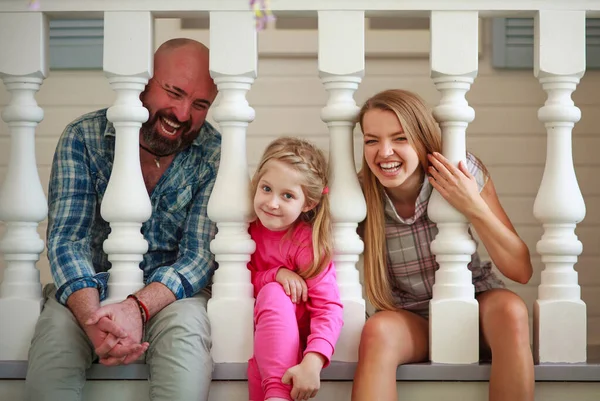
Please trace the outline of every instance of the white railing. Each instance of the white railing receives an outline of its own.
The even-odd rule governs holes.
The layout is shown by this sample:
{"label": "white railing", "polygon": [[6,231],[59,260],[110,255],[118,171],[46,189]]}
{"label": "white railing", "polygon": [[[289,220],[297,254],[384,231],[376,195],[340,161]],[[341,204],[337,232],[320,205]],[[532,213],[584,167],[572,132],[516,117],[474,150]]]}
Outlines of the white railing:
{"label": "white railing", "polygon": [[[246,157],[246,131],[255,114],[245,98],[257,76],[257,38],[247,0],[110,1],[42,0],[40,11],[28,10],[26,0],[4,0],[0,4],[0,75],[12,97],[2,116],[10,129],[12,146],[9,172],[0,189],[0,216],[7,228],[0,246],[7,264],[0,290],[0,360],[24,360],[41,306],[40,278],[35,266],[43,247],[35,228],[46,216],[45,200],[36,167],[34,133],[43,116],[34,95],[48,74],[48,14],[105,18],[104,71],[117,96],[108,116],[117,129],[115,166],[102,207],[102,216],[111,223],[112,233],[104,244],[113,266],[108,296],[115,300],[143,285],[136,265],[148,247],[140,234],[141,223],[149,217],[149,202],[140,172],[136,130],[148,115],[137,97],[152,74],[153,18],[197,15],[210,12],[210,69],[221,94],[221,101],[213,110],[223,137],[221,166],[209,206],[209,217],[217,222],[219,233],[210,247],[221,267],[214,277],[213,296],[208,306],[213,332],[213,350],[215,362],[246,362],[252,351],[252,289],[246,264],[255,247],[247,233],[247,218],[251,205],[247,202],[248,172]],[[355,230],[367,211],[355,173],[352,134],[358,108],[353,98],[364,74],[364,15],[431,15],[431,76],[442,97],[434,112],[442,128],[445,155],[455,164],[465,156],[465,131],[474,115],[465,97],[478,72],[478,25],[480,16],[507,16],[519,10],[521,16],[536,16],[536,50],[535,73],[549,97],[538,116],[548,129],[547,163],[534,210],[545,230],[537,249],[546,265],[534,310],[535,351],[538,362],[584,362],[586,353],[586,312],[573,266],[583,249],[573,231],[586,212],[574,172],[571,148],[571,129],[581,116],[570,97],[585,70],[585,17],[600,15],[600,2],[577,0],[568,1],[476,0],[451,1],[427,0],[278,0],[271,0],[273,11],[316,13],[319,19],[319,75],[329,96],[320,116],[329,129],[332,173],[331,198],[334,212],[336,261],[346,322],[333,359],[340,361],[356,361],[358,339],[364,322],[365,308],[356,263],[364,247]],[[466,234],[466,220],[439,197],[433,197],[429,213],[440,229],[432,249],[440,263],[431,310],[431,360],[445,363],[474,363],[478,354],[478,314],[467,264],[475,247]]]}
{"label": "white railing", "polygon": [[[446,202],[436,190],[432,195],[428,208],[429,217],[438,225],[439,233],[430,246],[440,267],[436,273],[432,300],[430,304],[431,325],[430,334],[430,358],[438,362],[451,362],[474,363],[479,360],[479,312],[470,272],[467,267],[476,248],[468,232],[468,220]],[[478,71],[478,12],[457,12],[433,11],[430,22],[432,39],[430,62],[432,79],[442,96],[438,106],[434,108],[434,115],[442,130],[443,154],[454,164],[465,158],[466,150],[465,136],[467,125],[474,120],[474,111],[468,104],[465,97]]]}
{"label": "white railing", "polygon": [[[253,290],[247,265],[255,246],[248,233],[247,219],[251,214],[251,205],[248,199],[249,180],[246,156],[246,128],[254,118],[254,111],[248,104],[245,97],[257,75],[257,37],[252,16],[247,12],[210,12],[210,70],[223,99],[214,109],[214,118],[219,124],[222,137],[222,153],[218,176],[208,206],[209,217],[217,223],[218,233],[211,244],[211,250],[220,266],[213,278],[213,292],[208,310],[213,338],[222,338],[213,343],[213,357],[216,362],[245,362],[252,356],[253,338],[253,309],[254,305]],[[230,26],[237,26],[235,31]]]}

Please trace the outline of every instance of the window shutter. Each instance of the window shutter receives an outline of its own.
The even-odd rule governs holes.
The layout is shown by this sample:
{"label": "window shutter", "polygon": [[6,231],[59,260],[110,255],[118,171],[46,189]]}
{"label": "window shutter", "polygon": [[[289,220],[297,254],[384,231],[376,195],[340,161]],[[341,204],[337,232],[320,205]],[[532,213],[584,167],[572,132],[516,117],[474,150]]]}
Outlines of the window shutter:
{"label": "window shutter", "polygon": [[[518,69],[532,69],[534,57],[534,22],[533,18],[494,18],[492,24],[492,64],[495,68]],[[587,18],[586,21],[586,69],[600,69],[600,19]]]}
{"label": "window shutter", "polygon": [[89,20],[51,20],[50,24],[49,43],[50,69],[102,69],[103,65],[103,20]]}
{"label": "window shutter", "polygon": [[586,19],[586,59],[587,69],[600,69],[600,19]]}

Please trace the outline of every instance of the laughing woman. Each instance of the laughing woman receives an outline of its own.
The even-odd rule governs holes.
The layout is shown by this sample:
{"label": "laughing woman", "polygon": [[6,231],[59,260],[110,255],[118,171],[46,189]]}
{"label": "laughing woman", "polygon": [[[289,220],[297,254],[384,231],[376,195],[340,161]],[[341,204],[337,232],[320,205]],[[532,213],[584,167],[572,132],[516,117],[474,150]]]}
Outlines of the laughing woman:
{"label": "laughing woman", "polygon": [[[467,218],[486,248],[493,262],[504,276],[519,283],[527,283],[533,273],[528,248],[519,237],[500,203],[488,171],[470,152],[457,168],[441,155],[441,137],[439,128],[430,111],[416,94],[400,90],[387,90],[366,101],[359,114],[359,122],[364,138],[364,154],[361,178],[367,206],[367,217],[361,228],[365,245],[364,259],[365,281],[368,298],[378,312],[366,321],[362,334],[352,396],[353,401],[377,401],[398,400],[396,389],[396,370],[398,365],[428,360],[428,313],[435,273],[438,267],[429,245],[438,232],[437,227],[427,216],[427,206],[433,189],[437,190],[447,201]],[[529,342],[528,312],[524,302],[514,293],[504,288],[504,284],[491,270],[491,262],[483,263],[475,252],[469,265],[479,307],[483,351],[492,355],[489,401],[532,401],[534,390],[533,360]]]}

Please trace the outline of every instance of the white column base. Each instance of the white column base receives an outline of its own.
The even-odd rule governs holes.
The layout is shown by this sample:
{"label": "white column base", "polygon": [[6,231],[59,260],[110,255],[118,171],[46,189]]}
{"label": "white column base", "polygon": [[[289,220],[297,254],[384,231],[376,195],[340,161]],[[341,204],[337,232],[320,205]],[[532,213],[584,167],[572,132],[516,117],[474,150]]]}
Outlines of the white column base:
{"label": "white column base", "polygon": [[361,333],[365,323],[365,316],[366,308],[364,300],[350,299],[346,299],[342,298],[343,310],[343,319],[344,323],[333,355],[332,360],[344,362],[354,362],[358,361],[358,349],[360,341]]}
{"label": "white column base", "polygon": [[34,332],[35,326],[40,315],[43,303],[42,299],[5,298],[0,300],[0,360],[27,360],[29,349]]}
{"label": "white column base", "polygon": [[477,300],[449,300],[430,300],[430,323],[429,327],[430,351],[430,360],[434,363],[457,364],[465,364],[478,363],[479,359],[479,306]]}
{"label": "white column base", "polygon": [[586,304],[580,300],[537,300],[534,304],[534,356],[536,363],[582,363],[587,361],[587,350],[586,335],[587,327]]}
{"label": "white column base", "polygon": [[339,287],[341,302],[343,306],[343,326],[331,360],[346,362],[358,362],[358,350],[361,334],[365,323],[366,311],[366,304],[363,298],[359,272],[356,267],[360,255],[363,251],[364,246],[362,241],[356,232],[357,224],[352,222],[334,223],[334,238],[335,250],[334,261],[336,269],[337,282]]}
{"label": "white column base", "polygon": [[[255,244],[248,233],[248,225],[244,223],[225,223],[217,223],[218,233],[212,241],[210,247],[219,266],[212,279],[212,298],[208,301],[207,310],[211,326],[212,348],[212,356],[215,363],[246,363],[253,354],[254,325],[253,321],[255,301],[253,295],[254,288],[251,282],[251,274],[247,266],[251,255],[255,250]],[[214,189],[210,201],[215,195]]]}
{"label": "white column base", "polygon": [[252,355],[253,345],[253,337],[254,325],[253,321],[254,309],[254,298],[242,299],[221,299],[210,299],[208,303],[208,314],[211,324],[211,336],[213,339],[212,356],[215,363],[244,363],[248,361]]}

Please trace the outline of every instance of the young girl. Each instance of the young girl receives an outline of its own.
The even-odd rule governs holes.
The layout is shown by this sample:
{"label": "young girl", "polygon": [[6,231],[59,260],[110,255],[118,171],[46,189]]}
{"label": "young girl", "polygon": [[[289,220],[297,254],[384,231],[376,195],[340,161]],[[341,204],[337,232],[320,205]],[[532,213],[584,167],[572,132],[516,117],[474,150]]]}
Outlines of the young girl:
{"label": "young girl", "polygon": [[319,387],[321,369],[328,365],[342,326],[342,309],[332,256],[332,231],[328,195],[326,162],[322,152],[309,142],[291,138],[278,138],[267,147],[252,181],[253,206],[257,219],[250,224],[249,231],[257,246],[248,266],[251,271],[256,301],[254,315],[255,330],[254,353],[248,364],[249,397],[251,401],[306,400],[315,396]]}
{"label": "young girl", "polygon": [[[431,112],[417,95],[401,90],[390,90],[379,93],[366,102],[359,113],[359,122],[364,136],[364,155],[361,176],[367,207],[367,217],[362,227],[365,245],[364,270],[366,293],[378,312],[367,320],[363,330],[359,350],[359,360],[353,386],[352,400],[396,400],[396,369],[399,364],[425,361],[428,356],[428,308],[436,271],[439,267],[429,245],[438,232],[436,225],[427,217],[427,206],[433,189],[437,190],[452,206],[465,215],[481,239],[494,263],[503,275],[517,282],[527,283],[533,273],[528,249],[519,237],[499,202],[492,180],[482,163],[470,153],[457,168],[441,155],[441,134]],[[483,350],[493,353],[489,392],[491,401],[508,400],[532,401],[534,385],[533,361],[529,341],[528,313],[524,302],[515,294],[503,288],[503,284],[492,272],[490,263],[482,263],[475,252],[469,265],[480,310],[480,322]]]}

